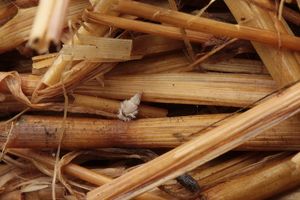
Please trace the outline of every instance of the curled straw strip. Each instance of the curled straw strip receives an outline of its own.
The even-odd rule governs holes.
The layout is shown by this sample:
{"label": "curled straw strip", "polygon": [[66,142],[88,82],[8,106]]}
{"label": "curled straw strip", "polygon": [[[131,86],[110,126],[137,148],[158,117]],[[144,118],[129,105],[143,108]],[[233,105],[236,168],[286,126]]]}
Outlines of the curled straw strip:
{"label": "curled straw strip", "polygon": [[39,108],[45,107],[51,105],[51,103],[43,103],[35,104],[31,103],[27,96],[23,93],[22,88],[22,83],[20,75],[16,71],[12,71],[10,72],[0,72],[0,89],[3,91],[10,91],[11,93],[16,99],[17,100],[28,106],[28,107]]}

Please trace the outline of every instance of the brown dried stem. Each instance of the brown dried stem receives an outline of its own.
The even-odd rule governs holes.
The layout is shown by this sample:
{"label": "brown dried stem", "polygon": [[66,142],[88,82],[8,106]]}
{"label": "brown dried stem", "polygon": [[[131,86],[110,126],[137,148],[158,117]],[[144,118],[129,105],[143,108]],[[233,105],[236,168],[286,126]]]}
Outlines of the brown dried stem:
{"label": "brown dried stem", "polygon": [[[61,144],[62,148],[71,149],[81,149],[111,147],[150,148],[174,148],[208,131],[208,129],[197,134],[196,133],[208,126],[227,117],[229,114],[212,114],[210,115],[189,116],[179,117],[163,118],[134,120],[128,123],[118,120],[111,120],[87,118],[80,118],[68,117],[66,121],[66,127],[63,140]],[[61,122],[61,117],[31,116],[22,116],[15,125],[12,130],[11,136],[6,147],[11,148],[56,148],[59,142],[59,132],[56,125]],[[240,150],[300,150],[299,142],[300,138],[298,134],[300,130],[300,115],[293,117],[266,131],[262,134],[246,142],[237,148]],[[0,123],[1,138],[0,144],[5,143],[10,124]],[[226,121],[222,121],[212,127],[218,127]]]}
{"label": "brown dried stem", "polygon": [[[146,33],[163,36],[175,39],[183,40],[184,37],[181,32],[179,28],[163,25],[162,25],[146,22],[118,17],[111,16],[93,12],[88,11],[84,11],[84,16],[86,21],[91,23],[104,24],[108,26],[118,27],[123,29],[136,31]],[[201,43],[207,42],[209,40],[214,38],[214,36],[209,34],[187,30],[186,33],[186,37],[191,41]]]}

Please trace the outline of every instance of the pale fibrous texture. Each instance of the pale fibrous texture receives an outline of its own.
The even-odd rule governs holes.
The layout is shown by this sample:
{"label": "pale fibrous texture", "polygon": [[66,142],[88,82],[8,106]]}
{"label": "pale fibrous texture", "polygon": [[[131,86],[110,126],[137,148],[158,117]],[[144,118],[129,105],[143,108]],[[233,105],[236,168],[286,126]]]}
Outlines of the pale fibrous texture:
{"label": "pale fibrous texture", "polygon": [[200,200],[256,200],[265,199],[284,200],[299,199],[300,175],[300,22],[299,0],[196,0],[190,1],[168,0],[0,0],[0,199],[17,200],[42,200],[46,199],[67,200]]}
{"label": "pale fibrous texture", "polygon": [[135,118],[138,113],[138,110],[142,95],[142,93],[138,93],[136,94],[128,100],[123,100],[125,101],[121,102],[118,115],[118,118],[124,121],[129,121]]}

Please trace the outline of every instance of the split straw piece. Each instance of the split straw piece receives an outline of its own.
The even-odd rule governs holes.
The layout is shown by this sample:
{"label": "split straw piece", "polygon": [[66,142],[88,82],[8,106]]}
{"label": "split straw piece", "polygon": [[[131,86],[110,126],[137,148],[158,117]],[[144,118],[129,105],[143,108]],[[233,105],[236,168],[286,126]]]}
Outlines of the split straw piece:
{"label": "split straw piece", "polygon": [[278,34],[276,32],[259,29],[241,25],[235,25],[208,19],[176,11],[166,9],[146,4],[133,1],[124,0],[120,0],[116,8],[120,12],[146,18],[152,20],[177,26],[192,30],[211,34],[219,36],[225,36],[229,37],[249,40],[267,44],[274,46],[287,48],[295,50],[300,50],[300,38],[293,36],[285,34],[281,35],[279,40]]}
{"label": "split straw piece", "polygon": [[[99,186],[110,182],[112,179],[106,176],[100,174],[76,164],[70,163],[64,166],[63,167],[63,171],[72,176],[88,182]],[[9,149],[7,152],[20,157],[28,159],[28,160],[40,162],[47,165],[49,167],[53,168],[55,164],[55,159],[51,157],[44,154],[38,153],[32,150],[28,149]],[[158,196],[150,193],[145,193],[134,199],[139,200],[164,200],[164,198]]]}
{"label": "split straw piece", "polygon": [[[226,114],[212,114],[208,115],[190,116],[155,118],[133,120],[129,122],[124,122],[120,120],[113,120],[89,118],[80,118],[68,117],[66,121],[66,127],[63,139],[61,143],[61,147],[67,149],[87,149],[111,147],[146,148],[174,148],[200,135],[205,134],[205,132],[226,122],[225,120],[199,133],[198,132],[211,124],[221,120],[229,116]],[[45,148],[56,148],[59,143],[59,132],[56,125],[61,121],[61,117],[49,116],[34,116],[23,115],[16,123],[11,133],[9,141],[7,145],[8,148],[34,148],[38,149]],[[296,115],[274,127],[265,131],[260,135],[244,143],[237,150],[260,150],[264,151],[275,150],[300,150],[300,137],[298,133],[300,132],[300,115]],[[7,135],[11,125],[0,122],[0,145],[6,142]]]}
{"label": "split straw piece", "polygon": [[129,172],[118,178],[113,180],[110,184],[106,184],[88,193],[87,200],[106,199],[129,199],[151,189],[164,183],[169,180],[195,168],[200,165],[205,163],[231,150],[268,129],[298,112],[300,107],[300,83],[297,83],[278,94],[236,117],[230,119],[225,123],[220,126],[215,128],[172,150]]}

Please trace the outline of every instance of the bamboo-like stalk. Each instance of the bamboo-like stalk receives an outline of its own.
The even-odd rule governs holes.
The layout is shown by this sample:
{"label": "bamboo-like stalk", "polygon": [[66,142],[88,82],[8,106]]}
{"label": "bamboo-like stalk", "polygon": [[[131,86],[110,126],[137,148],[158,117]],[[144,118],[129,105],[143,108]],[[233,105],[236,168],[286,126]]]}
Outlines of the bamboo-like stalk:
{"label": "bamboo-like stalk", "polygon": [[[300,177],[299,158],[300,154],[298,152],[294,157],[290,157],[284,161],[278,163],[255,171],[246,175],[231,179],[212,188],[202,193],[205,199],[211,200],[215,199],[232,200],[247,199],[251,200],[258,199],[266,199],[282,192],[296,187],[300,185]],[[266,184],[269,188],[265,189]],[[239,188],[238,190],[235,188]]]}
{"label": "bamboo-like stalk", "polygon": [[[146,33],[163,36],[175,39],[178,39],[183,40],[183,36],[179,28],[162,25],[139,21],[137,20],[128,19],[120,17],[116,17],[88,11],[85,11],[84,16],[85,20],[88,22],[92,23],[103,24],[128,30],[131,30]],[[214,36],[209,34],[187,30],[186,32],[186,36],[189,40],[194,42],[203,43],[208,41],[214,39]]]}
{"label": "bamboo-like stalk", "polygon": [[276,32],[259,29],[241,25],[236,25],[220,22],[191,15],[180,12],[157,7],[137,2],[133,2],[126,0],[121,0],[118,5],[116,9],[123,13],[130,14],[165,23],[201,32],[212,34],[219,36],[225,36],[249,40],[271,45],[274,46],[288,48],[294,50],[300,50],[300,46],[296,44],[300,43],[300,38],[286,34],[282,34],[279,41],[278,35]]}
{"label": "bamboo-like stalk", "polygon": [[[68,117],[66,121],[66,128],[63,139],[61,143],[61,148],[74,149],[80,149],[109,147],[152,148],[174,148],[208,131],[209,129],[197,134],[201,130],[210,125],[229,116],[226,114],[212,114],[210,115],[189,116],[165,118],[155,118],[135,120],[128,123],[123,122],[119,120],[112,120]],[[13,129],[7,147],[16,148],[56,148],[59,142],[59,132],[56,125],[61,122],[61,117],[31,116],[22,116]],[[299,142],[300,138],[298,134],[300,130],[299,115],[297,115],[264,132],[262,135],[255,137],[237,148],[239,150],[261,150],[265,151],[274,150],[300,150]],[[1,123],[0,124],[1,135],[0,144],[5,142],[10,125]],[[224,121],[213,126],[216,127],[224,123]],[[63,110],[63,105],[60,109]]]}
{"label": "bamboo-like stalk", "polygon": [[[212,105],[243,106],[248,106],[254,102],[277,89],[273,80],[271,80],[269,76],[263,75],[257,75],[209,73],[204,74],[198,73],[170,73],[168,74],[157,74],[139,75],[108,77],[104,79],[104,86],[93,80],[80,86],[74,90],[75,93],[80,94],[100,97],[105,98],[118,99],[122,100],[131,98],[135,93],[143,92],[142,101],[169,103],[194,104]],[[40,77],[23,75],[21,76],[22,82],[22,89],[25,94],[29,96],[31,95]],[[0,85],[0,93],[9,93],[6,87]],[[55,91],[48,91],[52,93],[55,95]]]}
{"label": "bamboo-like stalk", "polygon": [[158,74],[138,75],[124,76],[108,77],[104,79],[104,87],[95,85],[92,81],[86,84],[77,88],[75,92],[79,94],[92,95],[106,98],[119,99],[127,99],[139,92],[143,92],[142,101],[170,103],[191,104],[214,105],[234,106],[238,107],[242,106],[246,106],[254,102],[275,90],[276,87],[274,83],[268,76],[258,75],[227,74],[207,73],[170,73],[168,74]]}
{"label": "bamboo-like stalk", "polygon": [[[98,199],[101,195],[101,199],[129,199],[159,185],[177,176],[193,169],[198,166],[207,162],[226,152],[235,148],[243,143],[291,116],[299,112],[300,102],[300,83],[297,83],[282,92],[234,118],[230,119],[225,123],[186,143],[146,163],[142,166],[131,171],[118,178],[113,180],[110,184],[106,184],[94,190],[90,191],[87,195],[88,200]],[[131,179],[134,175],[135,179]]]}
{"label": "bamboo-like stalk", "polygon": [[[75,98],[73,104],[89,108],[97,109],[106,112],[113,114],[117,116],[117,115],[119,111],[121,102],[119,101],[108,99],[102,98],[83,95],[74,94],[73,97]],[[138,117],[149,118],[154,117],[165,117],[167,114],[167,110],[150,106],[144,105],[140,105],[138,111]]]}
{"label": "bamboo-like stalk", "polygon": [[[28,39],[34,18],[37,8],[35,7],[30,7],[32,8],[19,9],[17,14],[12,19],[2,26],[0,28],[0,38],[2,38],[0,45],[0,53],[11,50],[15,48],[24,42]],[[88,1],[84,0],[71,0],[70,4],[68,8],[67,17],[68,20],[73,18],[83,11],[83,9],[84,9],[90,5]]]}
{"label": "bamboo-like stalk", "polygon": [[[67,174],[80,179],[99,186],[110,182],[112,179],[106,176],[100,174],[76,164],[70,163],[63,167],[63,171],[67,173]],[[53,168],[55,164],[55,159],[47,155],[35,152],[29,149],[9,149],[8,152],[21,157],[43,163],[47,165],[51,168]],[[140,200],[164,200],[164,198],[163,198],[151,193],[145,193],[135,198],[135,199]]]}
{"label": "bamboo-like stalk", "polygon": [[[289,51],[285,49],[280,50],[257,42],[251,42],[259,55],[270,73],[273,79],[281,86],[291,83],[300,79],[300,65],[296,57],[300,54],[296,52]],[[237,21],[241,24],[250,25],[248,26],[270,30],[275,32],[277,31],[281,38],[284,34],[288,34],[293,35],[287,24],[283,21],[278,20],[276,13],[271,12],[267,12],[263,9],[256,5],[246,1],[242,1],[226,0],[225,2],[230,9]],[[262,2],[265,4],[271,4],[272,7],[271,2],[263,0]]]}

